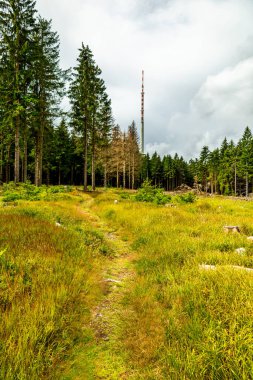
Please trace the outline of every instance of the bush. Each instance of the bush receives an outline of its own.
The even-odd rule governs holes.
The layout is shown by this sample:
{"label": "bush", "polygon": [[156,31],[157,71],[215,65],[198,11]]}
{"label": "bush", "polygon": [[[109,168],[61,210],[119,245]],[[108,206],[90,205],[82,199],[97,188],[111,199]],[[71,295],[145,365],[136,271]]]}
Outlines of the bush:
{"label": "bush", "polygon": [[185,194],[178,195],[175,197],[174,198],[175,201],[179,203],[194,203],[196,200],[196,195],[194,193],[190,192],[189,192]]}
{"label": "bush", "polygon": [[30,181],[24,182],[26,183],[16,185],[12,182],[3,185],[3,202],[12,202],[18,200],[24,200],[35,201],[43,199],[50,200],[54,195],[63,194],[69,193],[73,190],[71,186],[56,186],[48,187],[44,185],[40,187],[33,185]]}
{"label": "bush", "polygon": [[163,205],[169,202],[171,202],[171,197],[167,195],[165,195],[163,190],[160,188],[155,188],[151,183],[149,180],[147,180],[143,182],[142,186],[138,191],[135,197],[135,200],[142,202],[150,202],[154,203],[158,205]]}

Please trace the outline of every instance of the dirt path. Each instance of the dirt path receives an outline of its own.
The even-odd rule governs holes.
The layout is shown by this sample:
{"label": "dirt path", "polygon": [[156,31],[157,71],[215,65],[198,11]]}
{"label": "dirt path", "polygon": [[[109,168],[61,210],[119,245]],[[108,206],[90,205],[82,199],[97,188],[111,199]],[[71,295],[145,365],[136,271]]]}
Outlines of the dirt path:
{"label": "dirt path", "polygon": [[129,379],[128,371],[124,357],[124,350],[121,344],[121,338],[123,331],[122,321],[124,320],[124,296],[134,280],[135,274],[133,266],[134,254],[127,243],[103,221],[98,216],[93,214],[90,209],[93,199],[83,206],[78,208],[78,213],[82,214],[87,221],[88,219],[92,226],[99,230],[103,235],[105,240],[109,245],[114,253],[106,262],[106,267],[104,268],[101,285],[103,289],[104,296],[100,303],[92,311],[91,320],[90,324],[96,340],[96,346],[94,354],[94,377],[91,379]]}

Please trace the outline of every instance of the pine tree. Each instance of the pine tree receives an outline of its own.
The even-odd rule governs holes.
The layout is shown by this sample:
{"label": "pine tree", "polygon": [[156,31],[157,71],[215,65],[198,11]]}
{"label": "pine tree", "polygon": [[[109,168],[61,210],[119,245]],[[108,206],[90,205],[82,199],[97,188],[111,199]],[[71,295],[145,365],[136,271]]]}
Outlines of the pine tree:
{"label": "pine tree", "polygon": [[116,125],[116,126],[112,128],[112,134],[110,148],[110,156],[108,164],[108,170],[110,174],[111,177],[116,177],[116,187],[119,188],[121,174],[123,174],[123,157],[124,153],[122,147],[123,147],[122,143],[123,137],[122,131],[120,129],[119,125]]}
{"label": "pine tree", "polygon": [[155,151],[151,158],[150,163],[150,168],[152,181],[153,181],[155,186],[160,185],[160,181],[162,170],[162,165],[160,156],[156,153]]}
{"label": "pine tree", "polygon": [[68,182],[67,177],[70,172],[71,163],[71,159],[70,155],[71,151],[71,144],[70,137],[66,121],[62,119],[59,125],[54,132],[54,161],[56,165],[57,177],[57,181],[58,185],[61,185],[63,179],[65,183]]}
{"label": "pine tree", "polygon": [[140,166],[141,158],[139,150],[139,140],[136,125],[134,120],[128,128],[128,130],[126,142],[127,156],[128,164],[128,170],[129,188],[135,189],[136,181],[138,175]]}
{"label": "pine tree", "polygon": [[32,91],[31,95],[34,100],[33,108],[34,107],[32,126],[32,130],[35,141],[35,183],[38,187],[42,182],[42,171],[43,145],[44,135],[53,118],[59,115],[58,105],[63,94],[64,86],[64,79],[66,79],[67,73],[62,71],[59,66],[59,35],[51,30],[51,22],[39,17],[37,25],[36,32],[34,36],[35,45],[34,52]]}
{"label": "pine tree", "polygon": [[208,173],[208,166],[209,154],[210,154],[208,146],[204,146],[201,151],[199,161],[199,179],[201,180],[203,189],[207,192],[207,187],[208,187],[207,183]]}
{"label": "pine tree", "polygon": [[209,175],[208,179],[210,180],[211,188],[211,193],[217,193],[217,178],[219,171],[220,159],[220,155],[219,150],[218,148],[211,152],[209,152],[208,161],[208,171]]}
{"label": "pine tree", "polygon": [[253,137],[249,127],[246,127],[242,137],[239,142],[238,145],[238,154],[239,158],[238,163],[238,172],[245,180],[246,197],[249,193],[249,181],[253,175]]}
{"label": "pine tree", "polygon": [[83,164],[84,170],[84,190],[87,191],[87,181],[88,147],[90,147],[91,154],[92,178],[92,188],[95,189],[95,170],[96,152],[99,142],[101,142],[107,133],[111,126],[108,121],[110,117],[107,115],[111,115],[110,106],[110,102],[106,94],[104,81],[100,77],[101,71],[94,61],[92,52],[89,47],[82,44],[82,46],[79,50],[78,65],[74,68],[74,72],[69,91],[70,100],[72,107],[72,124],[76,132],[79,133],[83,140],[83,156],[84,160]]}

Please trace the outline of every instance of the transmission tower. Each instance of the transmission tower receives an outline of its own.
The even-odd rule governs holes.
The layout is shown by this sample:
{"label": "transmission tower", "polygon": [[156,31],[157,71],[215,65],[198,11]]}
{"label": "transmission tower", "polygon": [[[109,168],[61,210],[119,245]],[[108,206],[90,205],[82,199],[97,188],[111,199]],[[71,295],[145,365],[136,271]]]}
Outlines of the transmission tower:
{"label": "transmission tower", "polygon": [[144,88],[144,70],[142,70],[142,84],[141,101],[141,153],[144,154],[144,93],[145,95]]}

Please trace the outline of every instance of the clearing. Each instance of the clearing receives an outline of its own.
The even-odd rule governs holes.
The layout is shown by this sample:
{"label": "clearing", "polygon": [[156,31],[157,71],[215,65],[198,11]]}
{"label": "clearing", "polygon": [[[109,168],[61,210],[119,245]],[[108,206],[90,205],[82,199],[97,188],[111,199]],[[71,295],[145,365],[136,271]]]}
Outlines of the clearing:
{"label": "clearing", "polygon": [[[76,190],[65,193],[62,189],[33,200],[24,199],[13,202],[3,202],[0,211],[0,266],[1,270],[0,305],[1,310],[0,349],[2,360],[0,372],[0,379],[55,379],[68,380],[89,379],[253,379],[253,273],[239,268],[253,269],[253,243],[248,237],[253,235],[253,202],[237,202],[219,197],[199,199],[195,202],[167,207],[133,201],[129,193],[122,191],[110,191],[86,194]],[[225,233],[223,226],[238,226],[241,233]]]}

